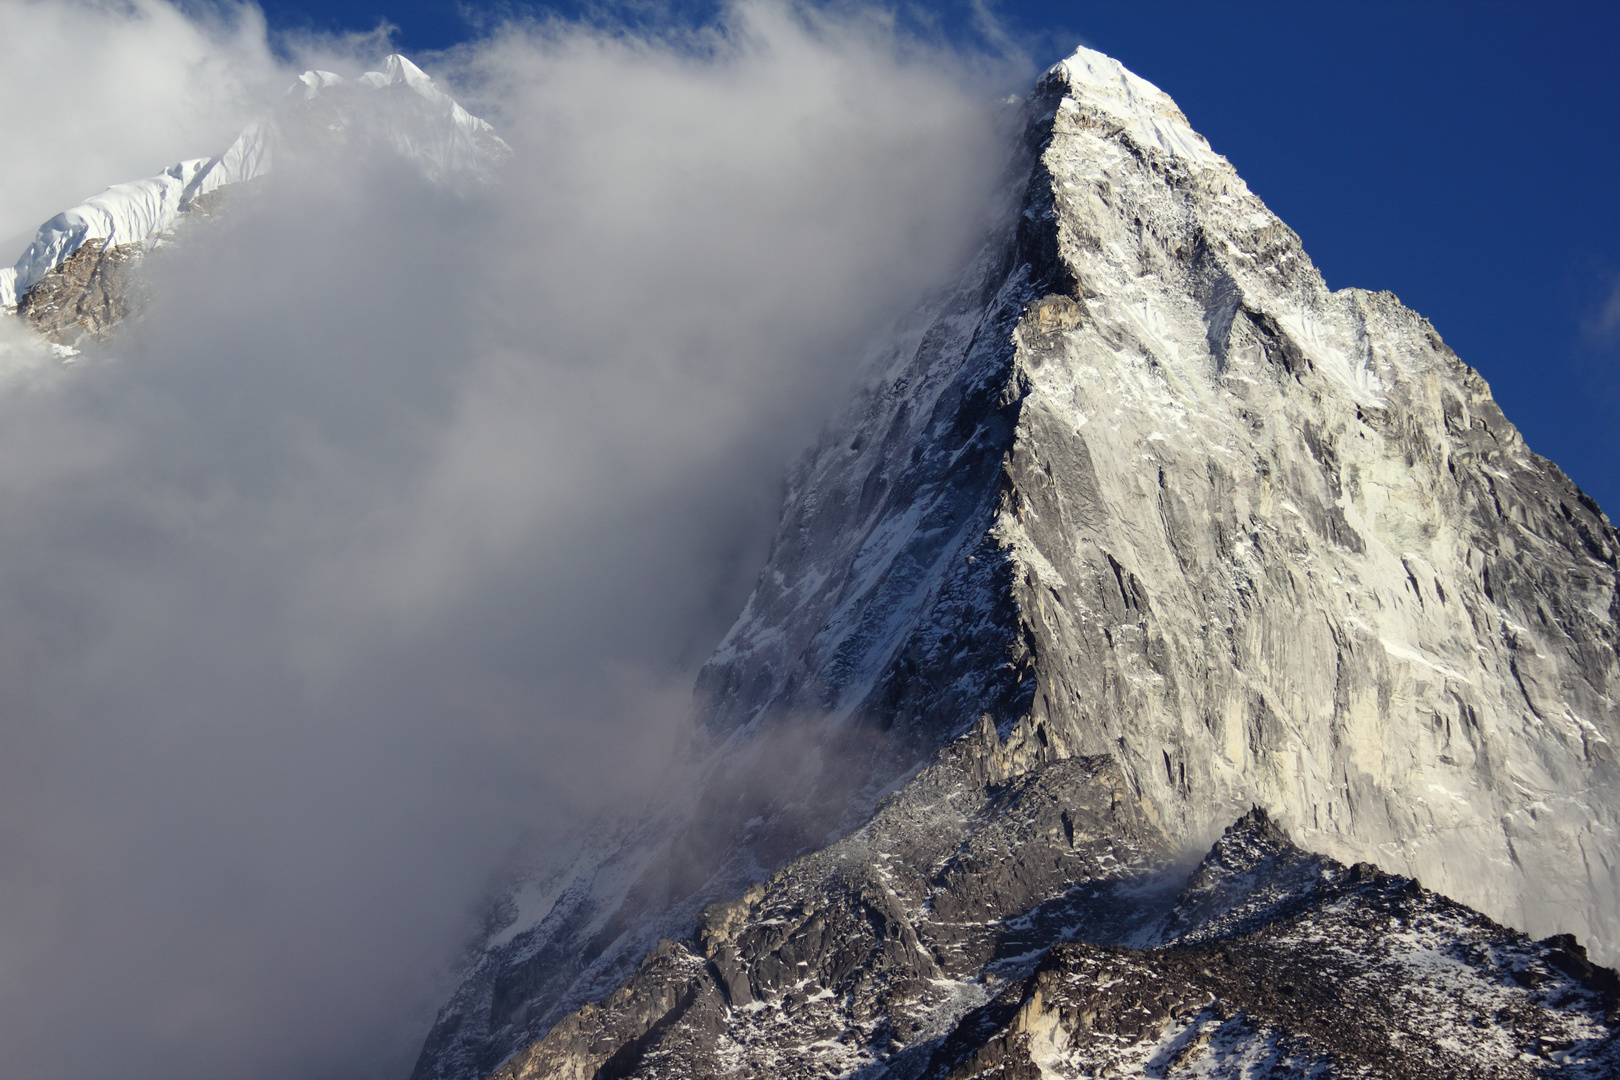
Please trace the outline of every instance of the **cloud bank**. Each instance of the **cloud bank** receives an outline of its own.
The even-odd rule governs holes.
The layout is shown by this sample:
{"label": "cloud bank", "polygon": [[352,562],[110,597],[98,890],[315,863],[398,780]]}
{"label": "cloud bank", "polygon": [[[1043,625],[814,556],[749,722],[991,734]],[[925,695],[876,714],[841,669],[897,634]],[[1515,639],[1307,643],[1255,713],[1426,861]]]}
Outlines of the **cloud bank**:
{"label": "cloud bank", "polygon": [[[1003,155],[996,91],[1006,73],[907,40],[871,11],[829,17],[764,2],[733,9],[714,30],[653,37],[570,23],[515,25],[427,65],[511,144],[515,156],[496,183],[457,192],[425,181],[382,152],[283,164],[217,222],[147,260],[155,300],[143,319],[66,370],[37,368],[0,387],[0,1055],[17,1077],[385,1077],[406,1073],[449,970],[513,846],[568,833],[600,809],[642,796],[686,721],[692,672],[735,614],[763,557],[784,463],[811,435],[887,322],[951,276],[982,229]],[[10,101],[72,69],[11,134],[1,233],[24,228],[102,187],[223,146],[243,118],[291,81],[252,8],[204,22],[158,0],[119,5],[7,3],[0,7],[0,72]],[[300,46],[361,70],[368,59],[326,42]]]}
{"label": "cloud bank", "polygon": [[8,103],[4,142],[7,166],[0,174],[0,255],[9,266],[42,221],[112,184],[148,176],[185,157],[207,156],[228,143],[271,93],[284,89],[288,73],[268,48],[263,17],[256,8],[227,5],[188,15],[163,0],[98,3],[88,0],[0,0],[0,82]]}

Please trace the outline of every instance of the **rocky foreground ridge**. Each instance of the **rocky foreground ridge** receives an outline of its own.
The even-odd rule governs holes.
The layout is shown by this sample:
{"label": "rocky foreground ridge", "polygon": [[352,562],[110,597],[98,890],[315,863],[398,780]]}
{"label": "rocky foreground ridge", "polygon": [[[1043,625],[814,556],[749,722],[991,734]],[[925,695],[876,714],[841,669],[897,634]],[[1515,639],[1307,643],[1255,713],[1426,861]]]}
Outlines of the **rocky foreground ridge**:
{"label": "rocky foreground ridge", "polygon": [[1614,1075],[1614,974],[1591,966],[1620,957],[1620,535],[1554,464],[1531,453],[1476,373],[1388,293],[1329,291],[1297,238],[1246,187],[1162,92],[1087,49],[1043,77],[1029,103],[1011,211],[957,288],[921,314],[792,477],[771,557],[744,612],[698,680],[705,728],[714,746],[698,795],[539,867],[508,896],[466,978],[429,1033],[415,1076]]}
{"label": "rocky foreground ridge", "polygon": [[497,1080],[606,1077],[831,1076],[938,1078],[1144,1076],[1613,1076],[1620,1067],[1620,980],[1566,936],[1535,942],[1405,878],[1303,852],[1258,809],[1233,824],[1188,879],[1165,862],[1166,844],[1107,759],[1070,758],[1013,779],[999,779],[995,734],[987,724],[880,809],[872,823],[822,852],[797,862],[734,901],[705,910],[693,939],[661,942],[615,994],[566,1018],[495,1073]]}

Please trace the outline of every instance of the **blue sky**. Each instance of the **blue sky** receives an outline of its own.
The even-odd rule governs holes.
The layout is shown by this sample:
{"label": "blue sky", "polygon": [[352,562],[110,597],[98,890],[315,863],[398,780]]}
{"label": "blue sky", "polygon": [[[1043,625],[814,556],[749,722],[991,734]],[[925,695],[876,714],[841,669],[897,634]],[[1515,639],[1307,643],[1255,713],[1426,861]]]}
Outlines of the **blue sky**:
{"label": "blue sky", "polygon": [[[1613,514],[1620,505],[1620,327],[1620,197],[1620,5],[1609,3],[1498,4],[1091,2],[1003,2],[988,6],[1000,28],[1037,66],[1053,62],[1081,41],[1111,54],[1172,94],[1196,126],[1303,240],[1331,285],[1389,289],[1430,319],[1463,359],[1481,370],[1533,449],[1553,459]],[[401,51],[423,53],[465,40],[506,15],[580,15],[584,4],[472,4],[446,0],[270,0],[264,7],[273,29],[370,30],[386,19]],[[984,24],[969,3],[897,6],[905,21],[969,48],[985,46]],[[704,22],[716,3],[595,4],[596,17]]]}

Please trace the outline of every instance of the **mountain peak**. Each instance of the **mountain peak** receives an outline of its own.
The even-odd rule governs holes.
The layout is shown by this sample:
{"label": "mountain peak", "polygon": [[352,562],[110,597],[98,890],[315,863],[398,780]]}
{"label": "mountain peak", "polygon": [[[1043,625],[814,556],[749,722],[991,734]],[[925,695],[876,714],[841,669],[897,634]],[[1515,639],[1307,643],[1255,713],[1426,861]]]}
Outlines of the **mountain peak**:
{"label": "mountain peak", "polygon": [[[355,133],[387,144],[435,182],[464,177],[484,178],[512,153],[487,122],[469,113],[409,59],[397,54],[386,57],[383,70],[348,79],[329,71],[304,71],[280,104],[249,124],[226,150],[214,157],[187,159],[152,177],[115,185],[44,222],[14,267],[0,268],[0,313],[24,305],[30,291],[94,240],[97,253],[143,245],[171,231],[199,200],[219,190],[266,176],[290,135],[327,144],[337,132],[346,138]],[[70,317],[59,329],[68,336],[106,330]],[[73,298],[52,297],[51,311],[60,315]],[[387,95],[404,92],[406,99],[392,102]]]}
{"label": "mountain peak", "polygon": [[1041,86],[1062,85],[1082,107],[1079,116],[1087,123],[1114,126],[1147,151],[1172,158],[1192,169],[1218,168],[1230,170],[1229,162],[1211,149],[1206,139],[1192,128],[1188,120],[1168,94],[1105,54],[1083,47],[1047,71]]}
{"label": "mountain peak", "polygon": [[402,82],[425,96],[429,93],[440,93],[428,75],[403,55],[391,54],[385,58],[383,75],[392,83]]}

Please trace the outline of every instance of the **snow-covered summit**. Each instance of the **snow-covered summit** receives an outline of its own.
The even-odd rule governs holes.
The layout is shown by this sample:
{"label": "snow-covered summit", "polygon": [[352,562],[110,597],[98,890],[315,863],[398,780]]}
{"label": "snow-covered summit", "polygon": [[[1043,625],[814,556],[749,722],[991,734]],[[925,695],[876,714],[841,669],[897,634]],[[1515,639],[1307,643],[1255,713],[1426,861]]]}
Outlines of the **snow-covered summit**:
{"label": "snow-covered summit", "polygon": [[486,121],[474,116],[436,86],[431,77],[403,56],[389,55],[381,72],[372,71],[350,80],[328,71],[310,70],[301,75],[278,106],[249,124],[225,151],[211,158],[193,158],[174,164],[153,177],[117,184],[54,216],[40,227],[32,243],[12,267],[0,268],[0,308],[9,309],[41,279],[92,240],[107,248],[148,241],[169,231],[197,200],[221,188],[267,175],[277,151],[291,137],[306,137],[313,129],[350,136],[358,134],[387,143],[436,182],[459,176],[482,176],[511,152]]}
{"label": "snow-covered summit", "polygon": [[1073,91],[1072,100],[1080,106],[1080,114],[1094,124],[1100,120],[1130,136],[1137,144],[1156,148],[1192,169],[1231,167],[1225,158],[1213,151],[1205,138],[1196,132],[1168,94],[1104,54],[1083,47],[1050,69],[1045,78],[1062,78]]}
{"label": "snow-covered summit", "polygon": [[1036,149],[1016,223],[914,341],[899,348],[792,477],[770,566],[699,682],[716,731],[742,730],[783,715],[835,715],[885,731],[960,731],[987,713],[1034,754],[1112,755],[1179,843],[1202,847],[1226,817],[1258,804],[1308,847],[1348,863],[1374,861],[1538,934],[1575,931],[1605,960],[1620,950],[1616,857],[1618,536],[1594,503],[1525,446],[1478,374],[1456,358],[1431,325],[1387,293],[1329,290],[1299,241],[1154,86],[1085,49],[1049,70],[1031,100],[1026,144]]}
{"label": "snow-covered summit", "polygon": [[[303,138],[346,141],[358,139],[382,142],[412,162],[434,181],[486,176],[490,168],[510,155],[510,148],[496,135],[491,125],[470,113],[433,83],[428,75],[403,56],[390,55],[381,72],[371,71],[351,80],[327,71],[306,71],[288,93],[291,106],[282,110],[277,128],[266,134],[271,143]],[[244,155],[255,152],[260,136],[250,128],[239,141]]]}

